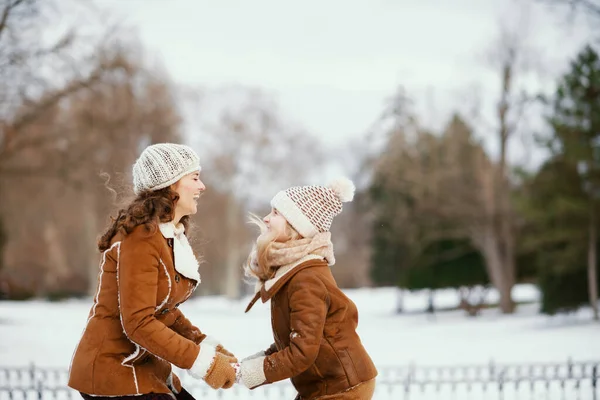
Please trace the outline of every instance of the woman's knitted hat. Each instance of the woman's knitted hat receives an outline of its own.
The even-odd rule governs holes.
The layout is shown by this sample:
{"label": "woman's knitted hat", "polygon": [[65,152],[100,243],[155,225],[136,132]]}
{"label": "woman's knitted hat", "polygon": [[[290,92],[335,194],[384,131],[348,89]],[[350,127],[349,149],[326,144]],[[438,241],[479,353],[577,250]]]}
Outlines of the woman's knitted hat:
{"label": "woman's knitted hat", "polygon": [[279,211],[292,226],[305,238],[312,238],[319,232],[325,232],[329,231],[333,218],[342,211],[342,202],[352,201],[356,187],[348,178],[339,178],[327,186],[295,186],[276,194],[271,201],[271,206]]}
{"label": "woman's knitted hat", "polygon": [[169,143],[159,143],[147,147],[133,165],[133,179],[134,193],[137,195],[144,191],[152,191],[161,189],[170,186],[186,175],[201,170],[198,156],[194,150],[188,146],[184,145]]}

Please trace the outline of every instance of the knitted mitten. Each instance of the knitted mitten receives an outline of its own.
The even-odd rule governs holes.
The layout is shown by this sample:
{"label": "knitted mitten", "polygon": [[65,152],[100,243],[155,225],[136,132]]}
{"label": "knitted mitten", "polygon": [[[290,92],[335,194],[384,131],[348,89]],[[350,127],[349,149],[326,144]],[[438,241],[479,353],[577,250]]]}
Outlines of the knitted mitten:
{"label": "knitted mitten", "polygon": [[227,357],[220,353],[216,353],[214,360],[209,370],[204,378],[205,382],[214,389],[222,388],[226,389],[232,387],[236,379],[236,372],[229,361]]}
{"label": "knitted mitten", "polygon": [[237,357],[235,357],[235,355],[227,350],[221,345],[220,344],[216,346],[216,351],[219,353],[223,354],[227,359],[229,363],[237,363],[238,361]]}
{"label": "knitted mitten", "polygon": [[207,344],[216,348],[216,351],[228,357],[230,363],[235,363],[238,361],[234,354],[225,349],[218,339],[212,336],[206,336],[202,341],[201,343],[206,344]]}
{"label": "knitted mitten", "polygon": [[260,356],[255,358],[249,359],[240,363],[240,367],[237,378],[238,382],[244,384],[247,388],[251,389],[259,386],[267,382],[265,375],[263,366],[265,358],[264,356]]}
{"label": "knitted mitten", "polygon": [[214,389],[225,388],[230,388],[235,382],[236,376],[236,372],[229,362],[228,357],[216,351],[214,347],[205,344],[201,349],[200,353],[192,366],[188,371],[190,375],[197,379],[202,379],[210,386]]}

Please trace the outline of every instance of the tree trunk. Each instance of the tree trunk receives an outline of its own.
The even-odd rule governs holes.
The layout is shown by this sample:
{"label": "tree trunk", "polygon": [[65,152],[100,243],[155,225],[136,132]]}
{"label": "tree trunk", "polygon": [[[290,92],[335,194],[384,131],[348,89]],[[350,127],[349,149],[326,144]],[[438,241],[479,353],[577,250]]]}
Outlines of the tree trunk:
{"label": "tree trunk", "polygon": [[511,96],[513,85],[513,81],[518,55],[518,45],[506,35],[504,44],[505,48],[504,58],[501,65],[501,96],[496,108],[499,126],[498,134],[500,153],[498,168],[493,175],[493,194],[495,207],[492,208],[492,217],[488,226],[489,234],[487,235],[484,255],[490,279],[498,291],[500,296],[499,306],[502,312],[506,314],[514,312],[514,305],[511,295],[512,288],[516,280],[516,266],[514,254],[514,242],[513,215],[510,195],[509,172],[507,168],[508,158],[508,148],[509,140],[515,131],[515,125],[511,126],[509,122],[509,113],[519,106],[511,102]]}
{"label": "tree trunk", "polygon": [[404,305],[404,292],[402,288],[398,287],[397,289],[396,304],[396,313],[398,314],[403,313]]}
{"label": "tree trunk", "polygon": [[428,296],[428,303],[427,312],[434,315],[435,311],[434,298],[435,294],[435,290],[433,289],[429,289]]}
{"label": "tree trunk", "polygon": [[501,286],[500,307],[503,313],[513,313],[515,309],[515,305],[512,299],[512,289],[516,282],[516,265],[514,251],[514,236],[512,226],[512,216],[511,211],[507,209],[502,225],[502,230],[500,234],[500,251],[502,266],[502,270],[504,273],[504,285]]}
{"label": "tree trunk", "polygon": [[226,223],[227,241],[225,267],[225,275],[223,292],[228,299],[240,299],[241,273],[241,251],[237,233],[239,228],[238,223],[239,206],[233,194],[229,194],[226,212]]}
{"label": "tree trunk", "polygon": [[4,220],[1,211],[0,212],[0,271],[2,271],[4,266],[4,253],[6,245],[8,240],[7,233],[4,227]]}
{"label": "tree trunk", "polygon": [[594,207],[596,205],[592,203],[590,215],[589,236],[588,259],[588,285],[590,305],[591,305],[593,312],[593,320],[599,320],[598,307],[598,298],[597,277],[596,273],[597,265],[597,236],[596,215]]}
{"label": "tree trunk", "polygon": [[[5,228],[5,224],[3,216],[3,212],[5,207],[2,203],[2,196],[0,195],[0,273],[3,269],[4,265],[4,254],[7,242],[8,242],[8,234]],[[3,193],[2,183],[2,179],[0,177],[0,194]]]}
{"label": "tree trunk", "polygon": [[[2,184],[2,180],[0,177],[0,276],[2,276],[2,272],[5,266],[5,260],[4,256],[6,248],[8,241],[8,232],[6,228],[5,220],[3,216],[3,212],[6,206],[2,204],[3,200],[1,195],[3,192]],[[5,280],[0,279],[0,300],[10,297],[8,282]]]}
{"label": "tree trunk", "polygon": [[64,283],[69,271],[67,259],[64,248],[59,236],[59,232],[53,220],[49,219],[44,225],[43,237],[48,250],[47,252],[48,258],[46,265],[47,268],[44,280],[44,295],[61,292],[65,287]]}
{"label": "tree trunk", "polygon": [[514,283],[513,275],[508,272],[514,265],[514,261],[511,254],[507,254],[501,251],[502,248],[499,236],[493,232],[486,232],[483,241],[483,245],[480,250],[485,260],[486,267],[490,280],[499,293],[499,307],[503,314],[511,314],[514,310],[514,305],[511,294]]}

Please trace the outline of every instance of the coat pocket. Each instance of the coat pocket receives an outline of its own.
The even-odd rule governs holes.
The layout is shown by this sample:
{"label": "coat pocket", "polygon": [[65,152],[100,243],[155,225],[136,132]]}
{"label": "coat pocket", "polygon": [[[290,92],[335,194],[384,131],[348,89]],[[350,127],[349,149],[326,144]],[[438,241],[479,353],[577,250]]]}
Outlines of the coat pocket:
{"label": "coat pocket", "polygon": [[354,386],[360,383],[360,380],[354,362],[347,349],[342,349],[338,351],[338,355],[344,369],[350,386]]}
{"label": "coat pocket", "polygon": [[314,374],[315,375],[321,379],[325,378],[324,377],[317,365],[316,361],[311,367],[312,370]]}

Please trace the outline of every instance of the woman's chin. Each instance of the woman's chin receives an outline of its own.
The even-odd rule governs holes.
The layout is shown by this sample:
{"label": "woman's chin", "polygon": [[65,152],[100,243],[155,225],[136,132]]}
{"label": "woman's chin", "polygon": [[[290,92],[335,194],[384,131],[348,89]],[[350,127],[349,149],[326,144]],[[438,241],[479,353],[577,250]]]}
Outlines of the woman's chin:
{"label": "woman's chin", "polygon": [[188,215],[195,215],[197,212],[197,206],[195,203],[190,209]]}

